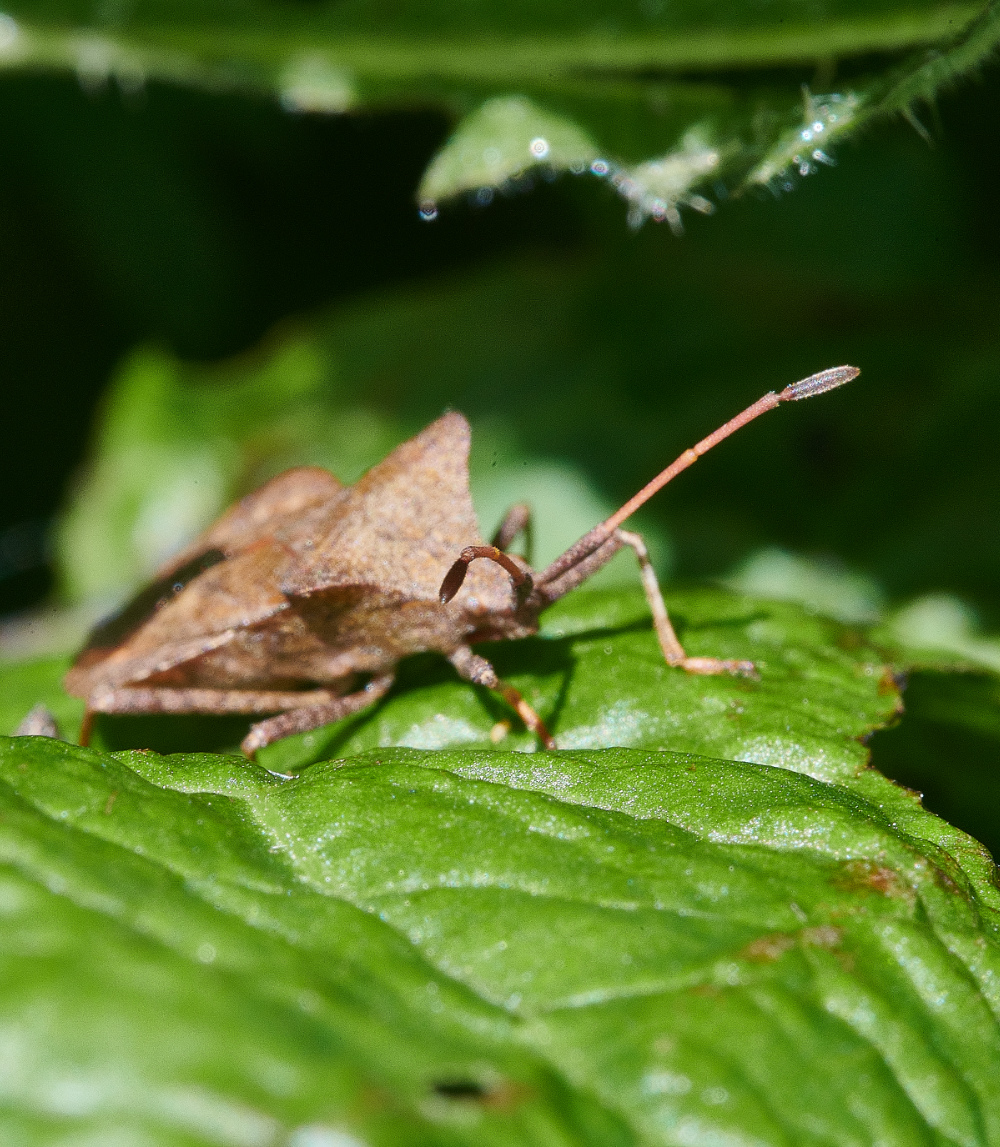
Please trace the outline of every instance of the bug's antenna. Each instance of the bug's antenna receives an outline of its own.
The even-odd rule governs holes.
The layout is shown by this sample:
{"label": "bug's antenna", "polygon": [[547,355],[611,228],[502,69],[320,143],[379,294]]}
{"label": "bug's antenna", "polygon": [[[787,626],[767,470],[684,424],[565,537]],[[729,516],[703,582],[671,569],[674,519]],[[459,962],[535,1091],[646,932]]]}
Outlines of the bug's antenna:
{"label": "bug's antenna", "polygon": [[602,523],[595,527],[543,571],[536,580],[537,585],[548,583],[575,566],[601,546],[627,518],[670,481],[718,443],[760,415],[786,401],[795,401],[818,395],[847,383],[861,374],[859,368],[851,366],[839,366],[822,371],[787,387],[780,392],[770,392],[681,455]]}

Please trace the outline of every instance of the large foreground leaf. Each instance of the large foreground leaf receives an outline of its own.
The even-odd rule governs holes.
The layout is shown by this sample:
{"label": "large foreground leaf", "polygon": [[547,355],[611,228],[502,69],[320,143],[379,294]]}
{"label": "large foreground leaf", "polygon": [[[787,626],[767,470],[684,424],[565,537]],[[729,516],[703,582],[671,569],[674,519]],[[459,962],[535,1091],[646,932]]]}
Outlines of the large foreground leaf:
{"label": "large foreground leaf", "polygon": [[205,85],[254,87],[277,93],[289,110],[336,112],[367,105],[443,103],[469,115],[427,173],[420,193],[431,213],[435,199],[477,190],[482,202],[515,185],[529,169],[590,171],[610,178],[638,221],[651,216],[679,226],[679,206],[712,207],[697,188],[754,184],[779,188],[831,161],[830,147],[875,116],[903,112],[986,59],[998,39],[994,5],[915,0],[736,3],[567,4],[561,0],[519,5],[333,2],[294,5],[256,0],[194,4],[173,0],[93,7],[67,0],[44,4],[15,0],[0,26],[0,54],[7,66],[71,68],[89,88],[115,80],[131,94],[150,78]]}
{"label": "large foreground leaf", "polygon": [[339,1147],[360,1143],[1000,1144],[999,896],[976,845],[923,812],[910,796],[883,781],[873,799],[782,769],[670,753],[618,750],[546,754],[389,750],[313,767],[299,780],[282,782],[237,757],[96,753],[41,739],[10,739],[1,745],[4,945],[4,1141]]}

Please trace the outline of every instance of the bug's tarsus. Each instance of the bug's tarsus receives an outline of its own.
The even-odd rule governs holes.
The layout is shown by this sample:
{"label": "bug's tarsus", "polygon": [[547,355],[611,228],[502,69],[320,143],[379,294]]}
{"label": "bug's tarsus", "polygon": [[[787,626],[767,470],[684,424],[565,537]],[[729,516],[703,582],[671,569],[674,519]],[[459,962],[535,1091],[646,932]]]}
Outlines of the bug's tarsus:
{"label": "bug's tarsus", "polygon": [[95,714],[94,710],[87,704],[83,716],[78,740],[81,747],[88,747],[93,733],[93,729]]}

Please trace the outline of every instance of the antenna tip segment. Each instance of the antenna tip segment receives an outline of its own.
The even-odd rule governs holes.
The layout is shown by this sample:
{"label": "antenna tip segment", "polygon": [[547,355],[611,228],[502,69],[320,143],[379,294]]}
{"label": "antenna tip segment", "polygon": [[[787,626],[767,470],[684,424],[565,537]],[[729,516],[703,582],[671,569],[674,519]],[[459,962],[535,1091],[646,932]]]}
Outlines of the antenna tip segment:
{"label": "antenna tip segment", "polygon": [[856,378],[861,373],[859,368],[846,365],[827,369],[789,386],[778,394],[779,401],[800,400],[821,394],[840,386]]}

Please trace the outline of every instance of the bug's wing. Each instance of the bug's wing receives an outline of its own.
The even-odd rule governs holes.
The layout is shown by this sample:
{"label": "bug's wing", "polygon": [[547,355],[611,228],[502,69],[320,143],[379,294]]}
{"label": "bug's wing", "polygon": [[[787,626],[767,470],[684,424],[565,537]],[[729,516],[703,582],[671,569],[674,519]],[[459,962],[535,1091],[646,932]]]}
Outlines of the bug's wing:
{"label": "bug's wing", "polygon": [[279,527],[285,538],[294,538],[297,529],[307,529],[311,514],[335,501],[344,489],[329,472],[315,466],[285,471],[231,507],[214,524],[160,570],[156,578],[114,616],[96,627],[65,681],[69,692],[86,696],[96,684],[111,685],[135,680],[180,664],[228,642],[236,631],[261,621],[286,607],[287,602],[276,586],[291,559],[287,544],[272,540]]}
{"label": "bug's wing", "polygon": [[305,466],[283,472],[237,502],[187,547],[168,561],[158,572],[157,578],[166,578],[206,553],[217,550],[228,558],[274,534],[276,530],[292,531],[308,512],[332,502],[345,488],[330,472],[318,467]]}
{"label": "bug's wing", "polygon": [[151,590],[162,588],[166,591],[144,619],[120,640],[116,640],[114,619],[94,631],[66,678],[66,688],[71,694],[87,696],[96,685],[111,686],[142,680],[153,673],[165,671],[228,643],[237,632],[259,623],[287,608],[287,602],[277,585],[292,560],[289,550],[276,542],[261,541],[230,560],[221,561],[204,570],[173,594],[170,583],[157,583]]}
{"label": "bug's wing", "polygon": [[[374,467],[341,497],[325,520],[317,523],[317,536],[311,549],[299,551],[299,558],[281,585],[289,596],[304,596],[327,590],[367,587],[380,599],[437,601],[442,578],[465,546],[482,544],[469,491],[468,460],[471,430],[462,414],[450,413],[438,419]],[[487,563],[479,563],[471,571],[463,592],[468,608],[502,608],[511,601],[508,576]]]}

